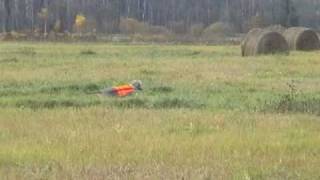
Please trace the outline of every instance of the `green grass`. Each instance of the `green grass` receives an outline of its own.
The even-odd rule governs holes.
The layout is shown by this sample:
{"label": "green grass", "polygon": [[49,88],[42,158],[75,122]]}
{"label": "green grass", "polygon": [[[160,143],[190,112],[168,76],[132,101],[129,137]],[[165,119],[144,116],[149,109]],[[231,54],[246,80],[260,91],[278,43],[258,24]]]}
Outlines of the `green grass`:
{"label": "green grass", "polygon": [[[320,67],[319,52],[293,52],[288,56],[277,55],[241,58],[238,46],[189,46],[157,45],[87,44],[23,43],[0,43],[0,177],[7,179],[320,179],[320,153]],[[94,93],[105,87],[129,82],[134,79],[141,79],[144,83],[144,91],[125,98],[98,97]]]}

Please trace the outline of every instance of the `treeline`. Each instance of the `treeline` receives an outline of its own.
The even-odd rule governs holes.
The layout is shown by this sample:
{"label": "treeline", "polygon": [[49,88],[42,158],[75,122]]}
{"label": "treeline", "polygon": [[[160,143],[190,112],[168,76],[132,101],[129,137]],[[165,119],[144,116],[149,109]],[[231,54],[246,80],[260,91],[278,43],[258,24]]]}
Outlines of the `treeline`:
{"label": "treeline", "polygon": [[219,22],[227,23],[233,28],[235,32],[245,32],[250,28],[254,26],[266,26],[272,24],[280,24],[284,26],[291,26],[302,25],[317,28],[320,26],[320,0],[1,0],[0,7],[0,24],[3,32],[17,31],[18,32],[50,31],[67,32],[75,32],[76,17],[82,14],[86,19],[86,31],[93,31],[99,33],[117,33],[121,32],[121,19],[132,19],[154,26],[162,26],[172,31],[181,33],[188,32],[191,27],[198,26],[208,27],[212,24]]}

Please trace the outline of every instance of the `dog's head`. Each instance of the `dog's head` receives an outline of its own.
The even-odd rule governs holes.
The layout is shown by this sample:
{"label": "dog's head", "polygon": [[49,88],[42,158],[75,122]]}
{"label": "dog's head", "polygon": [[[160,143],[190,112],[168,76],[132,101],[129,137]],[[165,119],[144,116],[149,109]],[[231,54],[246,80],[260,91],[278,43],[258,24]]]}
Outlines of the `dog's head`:
{"label": "dog's head", "polygon": [[141,80],[133,80],[130,84],[137,90],[143,90],[142,85],[143,85]]}

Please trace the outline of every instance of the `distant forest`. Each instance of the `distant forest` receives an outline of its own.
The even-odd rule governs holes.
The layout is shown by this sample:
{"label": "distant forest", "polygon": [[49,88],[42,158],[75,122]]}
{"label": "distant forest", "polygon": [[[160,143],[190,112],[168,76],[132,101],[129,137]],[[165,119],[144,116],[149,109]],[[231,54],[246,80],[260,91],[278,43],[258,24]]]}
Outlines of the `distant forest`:
{"label": "distant forest", "polygon": [[280,24],[287,27],[301,25],[316,28],[320,28],[320,0],[1,0],[0,5],[0,22],[2,32],[9,32],[13,31],[22,32],[42,31],[74,32],[74,27],[77,15],[85,16],[87,29],[100,33],[118,33],[122,30],[120,28],[121,19],[131,19],[154,26],[159,26],[182,33],[195,25],[207,27],[214,23],[221,22],[230,24],[236,32],[245,32],[252,26],[256,25],[261,26],[265,26],[273,24]]}

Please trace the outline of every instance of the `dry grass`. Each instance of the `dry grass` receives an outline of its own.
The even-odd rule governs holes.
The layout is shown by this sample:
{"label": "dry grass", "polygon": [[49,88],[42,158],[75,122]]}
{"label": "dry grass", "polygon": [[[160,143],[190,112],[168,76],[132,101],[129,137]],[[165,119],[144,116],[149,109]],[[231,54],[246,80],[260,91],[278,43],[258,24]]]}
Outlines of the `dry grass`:
{"label": "dry grass", "polygon": [[[306,53],[294,52],[288,56],[280,56],[240,57],[238,47],[202,46],[135,46],[103,44],[60,44],[6,43],[0,45],[0,82],[0,176],[6,179],[316,179],[320,177],[318,169],[320,165],[320,125],[318,112],[302,111],[296,102],[319,99],[319,52]],[[89,93],[108,85],[116,85],[134,79],[143,79],[146,88],[144,92],[128,98],[118,99],[109,98],[101,99]],[[290,106],[276,109],[286,97]],[[85,48],[96,52],[90,56],[81,53]],[[15,58],[15,61],[1,61]],[[318,104],[311,105],[310,110]]]}

